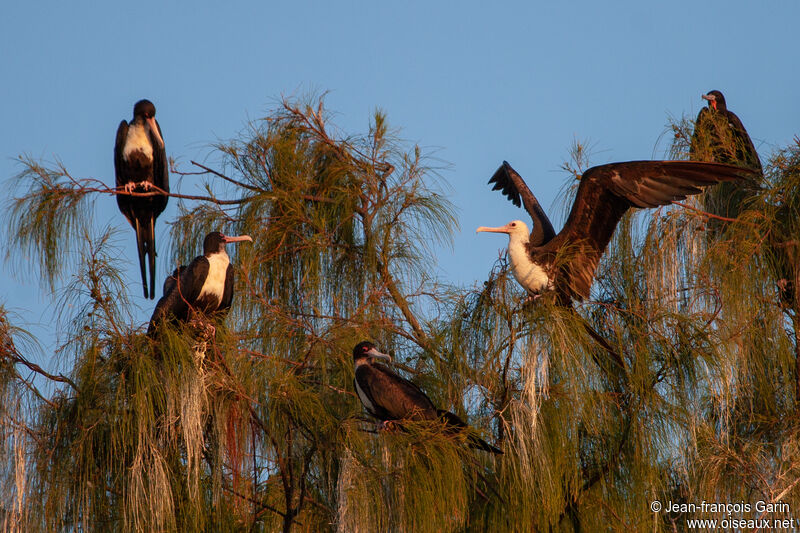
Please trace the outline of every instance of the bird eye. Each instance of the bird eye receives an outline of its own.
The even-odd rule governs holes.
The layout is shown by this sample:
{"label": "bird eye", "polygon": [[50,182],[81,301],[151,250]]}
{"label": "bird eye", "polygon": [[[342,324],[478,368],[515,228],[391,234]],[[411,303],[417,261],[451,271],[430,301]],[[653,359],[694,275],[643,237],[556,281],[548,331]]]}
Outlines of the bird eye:
{"label": "bird eye", "polygon": [[516,225],[516,223],[511,223],[511,227],[515,227]]}

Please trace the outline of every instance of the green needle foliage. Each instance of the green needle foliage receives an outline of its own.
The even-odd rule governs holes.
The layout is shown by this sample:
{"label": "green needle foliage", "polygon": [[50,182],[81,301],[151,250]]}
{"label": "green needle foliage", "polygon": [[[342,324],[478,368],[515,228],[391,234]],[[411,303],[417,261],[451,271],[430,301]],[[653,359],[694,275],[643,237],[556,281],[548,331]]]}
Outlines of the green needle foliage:
{"label": "green needle foliage", "polygon": [[[786,502],[800,510],[798,430],[798,305],[796,301],[800,144],[776,152],[765,168],[765,183],[744,195],[729,221],[704,211],[703,199],[625,217],[600,265],[591,300],[565,309],[546,296],[529,303],[501,257],[480,287],[452,287],[431,276],[436,247],[448,245],[457,220],[436,174],[417,148],[404,146],[377,112],[366,133],[346,136],[333,127],[321,101],[286,101],[237,139],[215,147],[216,168],[204,168],[206,196],[182,197],[163,256],[177,267],[197,255],[205,233],[249,234],[255,240],[229,249],[236,272],[236,295],[231,313],[210,332],[191,324],[161,324],[154,339],[144,335],[145,325],[133,323],[111,230],[93,232],[90,201],[114,202],[107,186],[26,160],[7,225],[12,261],[29,254],[40,261],[42,278],[58,291],[59,360],[64,374],[50,373],[32,362],[35,347],[0,308],[0,531],[636,531],[687,531],[687,518],[726,518],[727,513],[652,513],[649,502]],[[367,338],[395,357],[394,368],[426,391],[436,405],[469,421],[473,431],[505,452],[497,457],[468,447],[467,435],[447,433],[438,423],[404,422],[382,431],[365,414],[353,388],[352,347]],[[75,234],[74,263],[60,269],[48,243]],[[687,157],[690,121],[676,125],[675,157]],[[586,162],[583,147],[576,143],[577,164],[566,164],[572,191]],[[756,518],[758,513],[740,511],[735,518]]]}

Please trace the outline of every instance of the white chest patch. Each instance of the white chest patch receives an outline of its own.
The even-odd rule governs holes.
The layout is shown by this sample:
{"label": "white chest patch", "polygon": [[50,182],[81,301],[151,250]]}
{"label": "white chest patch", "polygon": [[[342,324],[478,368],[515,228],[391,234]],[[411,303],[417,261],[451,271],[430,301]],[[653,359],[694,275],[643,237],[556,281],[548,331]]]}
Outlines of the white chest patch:
{"label": "white chest patch", "polygon": [[360,400],[367,410],[367,411],[371,413],[375,412],[374,406],[367,396],[358,384],[358,380],[356,378],[355,382],[355,386],[357,394]]}
{"label": "white chest patch", "polygon": [[513,274],[518,283],[529,292],[538,293],[550,286],[550,280],[543,268],[531,261],[523,242],[509,242],[509,255]]}
{"label": "white chest patch", "polygon": [[216,253],[211,256],[206,258],[209,262],[209,271],[198,298],[201,299],[205,296],[209,296],[216,299],[218,306],[221,301],[224,292],[227,269],[230,262],[228,255],[225,253]]}
{"label": "white chest patch", "polygon": [[123,159],[128,160],[133,152],[139,151],[143,153],[147,158],[152,160],[153,156],[153,152],[147,128],[141,124],[134,124],[129,127],[123,151]]}

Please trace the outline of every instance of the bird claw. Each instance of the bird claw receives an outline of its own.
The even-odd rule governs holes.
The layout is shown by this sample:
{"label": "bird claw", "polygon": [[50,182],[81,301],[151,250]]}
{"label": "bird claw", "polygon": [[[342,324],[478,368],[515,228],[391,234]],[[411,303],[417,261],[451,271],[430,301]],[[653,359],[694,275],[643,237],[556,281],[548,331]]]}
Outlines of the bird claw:
{"label": "bird claw", "polygon": [[197,317],[195,317],[189,321],[189,325],[195,329],[200,330],[201,334],[206,338],[214,338],[216,334],[216,329],[214,325],[207,321]]}
{"label": "bird claw", "polygon": [[150,190],[154,187],[150,182],[146,181],[141,181],[139,182],[129,182],[123,185],[123,191],[129,194],[138,189],[146,192]]}
{"label": "bird claw", "polygon": [[394,422],[390,420],[384,420],[386,421],[381,421],[376,424],[376,430],[379,431],[393,431],[394,429]]}

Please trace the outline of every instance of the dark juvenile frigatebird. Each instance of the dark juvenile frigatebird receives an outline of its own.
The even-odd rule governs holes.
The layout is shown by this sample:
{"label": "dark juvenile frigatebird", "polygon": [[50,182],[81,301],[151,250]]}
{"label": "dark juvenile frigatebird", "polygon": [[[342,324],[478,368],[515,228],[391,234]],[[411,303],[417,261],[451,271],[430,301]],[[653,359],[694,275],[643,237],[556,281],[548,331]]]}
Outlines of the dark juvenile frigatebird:
{"label": "dark juvenile frigatebird", "polygon": [[354,384],[358,397],[368,412],[383,423],[401,420],[439,420],[451,431],[467,431],[467,438],[471,447],[497,454],[504,453],[480,438],[455,414],[445,410],[437,409],[427,395],[414,383],[402,377],[383,365],[373,362],[374,357],[391,362],[391,357],[378,351],[373,343],[364,341],[356,345],[353,351],[355,370]]}
{"label": "dark juvenile frigatebird", "polygon": [[[120,122],[117,132],[114,153],[114,158],[117,189],[126,192],[149,192],[154,186],[169,193],[168,169],[164,142],[159,125],[155,119],[155,106],[148,100],[141,100],[134,105],[133,120],[129,123],[124,120]],[[138,254],[145,298],[153,299],[155,295],[155,220],[167,206],[168,196],[161,194],[143,197],[138,197],[127,194],[116,194],[118,207],[133,227],[136,233]],[[147,273],[145,255],[149,259],[150,281],[148,292]]]}
{"label": "dark juvenile frigatebird", "polygon": [[197,257],[187,266],[180,266],[164,283],[164,295],[157,304],[150,321],[147,335],[152,335],[160,321],[168,319],[187,321],[197,312],[207,315],[228,312],[233,298],[234,274],[230,259],[225,249],[225,245],[231,242],[252,241],[251,236],[227,236],[215,230],[205,237],[203,247],[203,255]]}
{"label": "dark juvenile frigatebird", "polygon": [[499,232],[509,234],[509,254],[514,277],[530,294],[537,295],[546,290],[555,289],[560,304],[567,305],[573,300],[581,300],[588,297],[598,262],[611,238],[618,222],[629,208],[662,206],[700,192],[702,187],[729,180],[753,178],[754,171],[724,164],[677,161],[634,161],[606,164],[590,168],[582,176],[568,219],[561,232],[555,234],[551,224],[536,198],[516,171],[505,160],[489,181],[519,208],[521,199],[534,224],[533,231],[529,233],[527,225],[519,219],[500,227],[479,227],[476,232]]}

